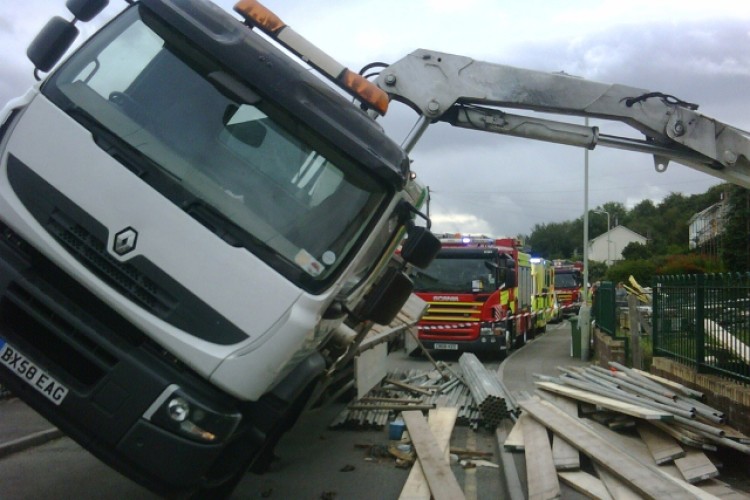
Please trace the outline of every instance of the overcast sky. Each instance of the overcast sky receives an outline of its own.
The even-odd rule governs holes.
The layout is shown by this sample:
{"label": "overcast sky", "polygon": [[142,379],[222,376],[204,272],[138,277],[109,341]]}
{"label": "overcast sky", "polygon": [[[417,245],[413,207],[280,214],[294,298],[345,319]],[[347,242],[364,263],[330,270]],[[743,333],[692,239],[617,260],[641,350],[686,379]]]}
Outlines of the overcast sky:
{"label": "overcast sky", "polygon": [[[658,0],[601,1],[553,0],[333,0],[313,2],[298,0],[267,0],[263,3],[277,13],[288,25],[355,72],[371,61],[394,62],[419,47],[463,55],[482,60],[543,71],[567,73],[606,83],[619,83],[669,94],[700,105],[699,112],[744,130],[750,130],[750,2],[734,0],[690,1]],[[432,193],[431,211],[435,232],[480,232],[497,236],[530,233],[534,225],[578,218],[583,212],[584,151],[577,148],[457,129],[441,123],[430,128],[412,153],[413,168]],[[609,201],[621,202],[629,208],[645,198],[658,203],[669,193],[700,194],[720,180],[673,162],[665,173],[656,173],[650,155],[599,148],[589,152],[589,205],[591,209]],[[29,42],[52,14],[70,18],[63,0],[0,1],[0,45],[3,49],[0,83],[0,102],[21,94],[33,82],[32,67],[24,55]],[[415,113],[394,104],[383,124],[399,143],[416,119]],[[126,6],[124,0],[112,0],[100,19],[79,26],[84,36]],[[605,133],[636,136],[626,127],[592,120]],[[216,0],[230,12],[235,0]]]}

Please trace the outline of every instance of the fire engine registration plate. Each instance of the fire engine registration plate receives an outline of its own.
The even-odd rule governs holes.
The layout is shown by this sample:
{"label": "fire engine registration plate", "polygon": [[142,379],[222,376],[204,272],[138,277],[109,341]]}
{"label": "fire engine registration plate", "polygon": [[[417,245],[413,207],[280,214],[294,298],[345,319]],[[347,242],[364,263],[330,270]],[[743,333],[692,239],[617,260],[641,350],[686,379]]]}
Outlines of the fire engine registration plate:
{"label": "fire engine registration plate", "polygon": [[457,344],[447,343],[435,343],[433,348],[440,350],[458,350],[458,346]]}
{"label": "fire engine registration plate", "polygon": [[68,389],[41,369],[17,350],[17,349],[9,345],[4,339],[0,338],[0,362],[18,376],[56,405],[60,405],[68,393]]}

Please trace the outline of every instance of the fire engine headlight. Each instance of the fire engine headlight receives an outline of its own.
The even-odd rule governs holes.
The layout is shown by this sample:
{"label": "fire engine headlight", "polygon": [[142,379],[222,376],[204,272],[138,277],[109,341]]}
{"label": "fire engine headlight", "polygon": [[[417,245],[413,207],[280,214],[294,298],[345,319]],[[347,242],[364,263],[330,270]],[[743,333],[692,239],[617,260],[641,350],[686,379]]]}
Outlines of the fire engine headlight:
{"label": "fire engine headlight", "polygon": [[176,384],[168,387],[143,415],[145,419],[169,431],[198,442],[207,443],[218,443],[229,437],[235,430],[241,419],[241,415],[236,412],[226,412],[212,408],[187,395]]}
{"label": "fire engine headlight", "polygon": [[485,324],[481,326],[480,331],[480,336],[491,336],[494,334],[493,329],[490,324]]}

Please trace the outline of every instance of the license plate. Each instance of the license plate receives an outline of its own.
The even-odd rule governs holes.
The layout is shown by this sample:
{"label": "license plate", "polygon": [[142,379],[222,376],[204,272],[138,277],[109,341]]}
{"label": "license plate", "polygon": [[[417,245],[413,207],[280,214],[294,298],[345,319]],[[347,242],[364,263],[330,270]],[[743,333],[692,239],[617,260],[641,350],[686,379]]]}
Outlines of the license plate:
{"label": "license plate", "polygon": [[15,348],[11,346],[4,340],[0,338],[0,363],[5,366],[56,405],[60,405],[68,393],[68,389],[52,377],[46,373]]}
{"label": "license plate", "polygon": [[457,344],[447,343],[438,343],[434,344],[434,349],[443,350],[458,350],[458,346]]}

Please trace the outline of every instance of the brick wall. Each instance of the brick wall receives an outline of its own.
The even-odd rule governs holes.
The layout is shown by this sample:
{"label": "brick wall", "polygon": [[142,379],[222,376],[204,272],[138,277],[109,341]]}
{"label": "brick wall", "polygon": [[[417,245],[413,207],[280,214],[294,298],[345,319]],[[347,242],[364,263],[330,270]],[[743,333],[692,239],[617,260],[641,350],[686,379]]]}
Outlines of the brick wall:
{"label": "brick wall", "polygon": [[698,373],[693,368],[664,357],[654,357],[651,366],[651,373],[680,383],[704,394],[704,402],[711,406],[725,413],[728,424],[745,434],[750,435],[750,420],[747,416],[750,412],[750,387],[736,382],[713,375]]}

